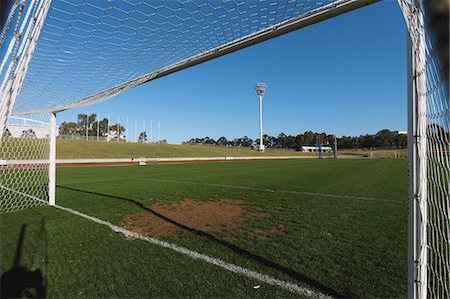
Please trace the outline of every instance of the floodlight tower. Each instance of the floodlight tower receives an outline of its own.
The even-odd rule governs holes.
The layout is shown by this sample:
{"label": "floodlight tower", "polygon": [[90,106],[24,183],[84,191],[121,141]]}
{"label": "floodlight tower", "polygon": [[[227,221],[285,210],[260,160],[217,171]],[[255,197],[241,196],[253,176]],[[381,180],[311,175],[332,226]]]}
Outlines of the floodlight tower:
{"label": "floodlight tower", "polygon": [[259,99],[259,103],[260,121],[260,140],[259,151],[264,151],[265,149],[263,142],[263,137],[262,118],[262,102],[267,86],[265,83],[261,83],[261,82],[256,84],[255,89]]}

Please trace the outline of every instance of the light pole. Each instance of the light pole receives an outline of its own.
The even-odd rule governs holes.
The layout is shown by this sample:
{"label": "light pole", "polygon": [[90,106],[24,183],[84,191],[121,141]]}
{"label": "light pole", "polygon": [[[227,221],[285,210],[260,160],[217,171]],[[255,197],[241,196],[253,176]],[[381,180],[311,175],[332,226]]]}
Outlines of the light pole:
{"label": "light pole", "polygon": [[88,141],[88,137],[89,121],[89,112],[87,112],[86,117],[86,141]]}
{"label": "light pole", "polygon": [[259,122],[260,128],[260,140],[259,151],[264,151],[265,149],[263,142],[263,136],[262,117],[262,102],[267,86],[265,83],[257,83],[255,87],[255,89],[259,99],[259,104],[260,120],[260,124]]}
{"label": "light pole", "polygon": [[110,114],[108,114],[107,123],[107,141],[108,141],[112,140],[110,138],[110,131],[109,133],[110,129],[109,126],[109,122]]}
{"label": "light pole", "polygon": [[160,121],[158,121],[158,143],[159,145],[161,140],[160,137]]}
{"label": "light pole", "polygon": [[100,119],[99,121],[100,117],[100,114],[98,114],[97,119],[97,141],[99,141],[99,125]]}

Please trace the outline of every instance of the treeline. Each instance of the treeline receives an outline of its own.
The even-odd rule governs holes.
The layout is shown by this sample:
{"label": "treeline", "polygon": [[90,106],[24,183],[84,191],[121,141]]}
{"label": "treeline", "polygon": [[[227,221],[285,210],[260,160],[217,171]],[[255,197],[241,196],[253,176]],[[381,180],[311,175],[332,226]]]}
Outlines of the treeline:
{"label": "treeline", "polygon": [[[111,123],[108,118],[98,119],[96,114],[78,114],[77,118],[77,122],[62,122],[59,128],[60,136],[80,136],[82,140],[86,135],[86,130],[89,137],[99,137],[111,141],[124,141],[128,140],[126,134],[126,128],[118,123]],[[138,132],[137,138],[138,136],[137,142],[141,142],[145,143],[148,142],[148,138],[147,131]],[[159,140],[154,143],[167,143],[167,140]],[[95,138],[90,138],[91,140],[95,140]]]}
{"label": "treeline", "polygon": [[89,136],[97,136],[97,131],[100,136],[104,136],[106,137],[108,133],[119,131],[121,135],[125,133],[125,128],[117,123],[111,123],[106,117],[101,120],[97,120],[97,114],[89,114],[91,115],[83,114],[78,114],[77,118],[77,122],[64,122],[60,125],[59,130],[60,135],[85,135],[87,130]]}
{"label": "treeline", "polygon": [[[85,136],[87,131],[87,136],[96,136],[109,138],[109,140],[117,140],[122,141],[126,140],[125,127],[117,123],[110,123],[109,119],[105,117],[101,120],[98,120],[96,114],[78,114],[77,118],[77,122],[64,122],[60,125],[59,130],[60,135]],[[139,142],[146,142],[147,138],[146,131],[139,133]]]}
{"label": "treeline", "polygon": [[[407,135],[391,131],[387,129],[383,129],[374,135],[361,135],[356,137],[346,136],[336,138],[338,149],[358,149],[381,148],[406,148],[407,144]],[[302,134],[295,135],[288,135],[281,133],[277,136],[263,135],[263,143],[268,148],[289,149],[300,150],[302,146],[312,145],[316,145],[318,137],[322,145],[334,145],[334,135],[307,131]],[[199,138],[193,138],[188,141],[183,142],[183,144],[196,145],[216,146],[235,147],[258,147],[260,138],[253,140],[247,136],[243,136],[245,137],[228,140],[225,136],[215,140],[209,137]]]}

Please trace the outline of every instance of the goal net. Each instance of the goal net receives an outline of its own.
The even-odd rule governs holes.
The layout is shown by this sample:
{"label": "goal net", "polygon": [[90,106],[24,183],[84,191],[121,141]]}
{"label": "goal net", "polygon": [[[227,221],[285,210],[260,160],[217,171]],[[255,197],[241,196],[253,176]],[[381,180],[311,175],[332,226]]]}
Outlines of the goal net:
{"label": "goal net", "polygon": [[[55,114],[61,111],[102,101],[128,89],[189,67],[375,2],[377,0],[280,0],[242,1],[235,0],[213,1],[163,1],[25,0],[11,1],[0,35],[0,214],[41,204],[54,203],[54,187],[56,135]],[[430,37],[425,29],[423,9],[419,0],[398,0],[408,28],[410,44],[409,111],[410,212],[410,297],[450,298],[449,205],[450,171],[449,161],[450,139],[448,84],[445,80]]]}
{"label": "goal net", "polygon": [[41,114],[39,115],[28,115],[27,118],[21,117],[9,117],[0,141],[0,213],[4,213],[44,204],[48,204],[49,179],[50,128],[48,114]]}
{"label": "goal net", "polygon": [[409,34],[409,101],[409,146],[410,182],[409,191],[410,195],[409,210],[410,214],[409,225],[409,264],[410,296],[421,298],[450,298],[450,162],[450,111],[448,78],[443,72],[434,45],[437,37],[432,35],[428,28],[422,7],[416,4],[420,2],[401,0],[399,4],[405,18]]}

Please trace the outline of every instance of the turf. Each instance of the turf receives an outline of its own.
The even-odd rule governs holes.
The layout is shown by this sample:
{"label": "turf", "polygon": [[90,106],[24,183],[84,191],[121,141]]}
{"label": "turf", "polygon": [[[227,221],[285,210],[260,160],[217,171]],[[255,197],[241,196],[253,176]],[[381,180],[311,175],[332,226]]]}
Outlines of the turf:
{"label": "turf", "polygon": [[64,159],[89,158],[120,158],[143,157],[151,158],[166,157],[220,157],[231,156],[235,157],[244,156],[275,156],[298,155],[308,155],[311,153],[304,153],[292,151],[267,151],[263,153],[247,148],[234,148],[216,147],[200,146],[182,145],[160,144],[146,144],[130,142],[107,142],[85,141],[57,140],[57,159]]}
{"label": "turf", "polygon": [[[326,293],[343,297],[406,297],[406,270],[407,166],[404,160],[372,159],[368,160],[330,160],[264,161],[170,165],[155,165],[143,167],[118,167],[59,169],[57,181],[57,203],[120,225],[124,216],[157,203],[172,203],[188,198],[200,200],[213,200],[226,199],[244,201],[247,208],[268,213],[268,217],[247,218],[244,230],[225,226],[221,232],[209,233],[187,229],[178,237],[163,237],[168,241],[280,279],[314,287]],[[11,273],[21,228],[27,224],[20,264],[25,271],[42,274],[42,279],[37,282],[49,297],[291,297],[295,295],[281,289],[262,284],[256,291],[253,286],[261,283],[138,240],[128,240],[104,227],[65,212],[47,207],[39,207],[7,214],[1,216],[1,265],[2,280]],[[267,231],[279,226],[286,228],[282,232],[263,238],[249,232],[256,230]]]}
{"label": "turf", "polygon": [[[136,158],[142,157],[151,158],[186,157],[237,157],[270,156],[317,156],[317,153],[300,152],[289,150],[283,150],[269,149],[265,152],[261,152],[247,148],[234,148],[185,145],[161,144],[146,144],[131,142],[105,142],[74,140],[65,140],[57,139],[57,159],[71,159]],[[0,159],[12,160],[16,159],[21,160],[45,158],[44,156],[40,157],[36,153],[44,153],[48,148],[48,143],[41,139],[6,138],[0,147]],[[376,150],[370,151],[362,150],[358,151],[344,150],[339,152],[339,156],[352,157],[395,158],[397,157],[406,158],[406,149],[400,150]],[[20,148],[35,149],[23,152],[19,151]],[[332,153],[324,153],[324,156],[332,156]]]}

